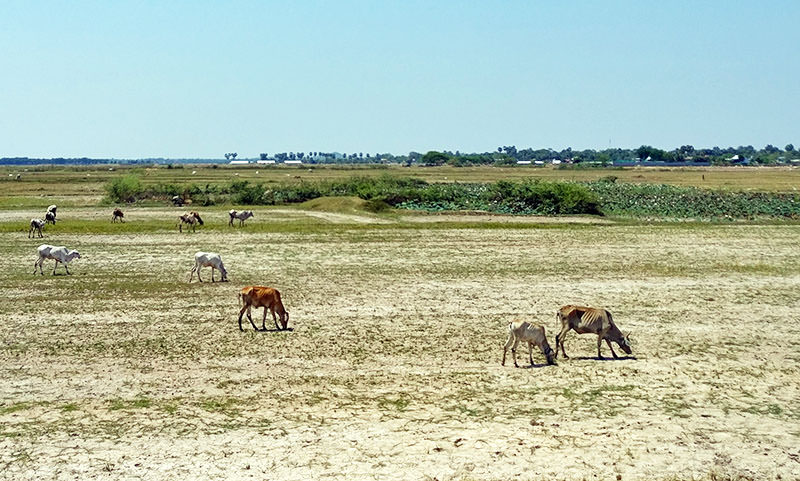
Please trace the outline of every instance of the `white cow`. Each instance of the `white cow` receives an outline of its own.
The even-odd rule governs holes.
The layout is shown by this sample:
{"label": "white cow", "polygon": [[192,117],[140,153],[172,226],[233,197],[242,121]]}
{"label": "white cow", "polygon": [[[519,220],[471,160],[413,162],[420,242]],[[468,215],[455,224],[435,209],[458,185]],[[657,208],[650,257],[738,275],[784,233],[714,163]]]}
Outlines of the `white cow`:
{"label": "white cow", "polygon": [[42,230],[45,225],[45,221],[35,218],[30,220],[30,226],[28,235],[29,239],[35,235],[32,235],[34,231],[38,232],[39,237],[43,237]]}
{"label": "white cow", "polygon": [[52,212],[54,218],[55,216],[56,218],[57,210],[57,205],[51,205],[47,207],[47,212]]}
{"label": "white cow", "polygon": [[219,254],[215,253],[197,252],[195,255],[195,265],[192,269],[190,276],[190,282],[192,281],[195,271],[197,274],[199,282],[203,282],[200,276],[200,269],[203,267],[212,267],[212,282],[215,282],[214,277],[214,273],[215,269],[221,271],[221,282],[227,282],[227,272]]}
{"label": "white cow", "polygon": [[42,266],[45,259],[52,259],[56,261],[54,266],[53,275],[55,275],[57,265],[62,262],[68,275],[71,275],[68,270],[67,264],[74,259],[81,257],[78,251],[70,250],[63,246],[53,246],[44,244],[39,246],[37,250],[39,256],[34,265],[34,275],[38,265],[41,275],[43,275]]}
{"label": "white cow", "polygon": [[246,210],[239,212],[235,210],[230,210],[229,213],[230,220],[229,221],[229,226],[233,226],[234,219],[239,219],[239,225],[242,226],[245,220],[251,217],[254,217],[254,213],[250,210]]}

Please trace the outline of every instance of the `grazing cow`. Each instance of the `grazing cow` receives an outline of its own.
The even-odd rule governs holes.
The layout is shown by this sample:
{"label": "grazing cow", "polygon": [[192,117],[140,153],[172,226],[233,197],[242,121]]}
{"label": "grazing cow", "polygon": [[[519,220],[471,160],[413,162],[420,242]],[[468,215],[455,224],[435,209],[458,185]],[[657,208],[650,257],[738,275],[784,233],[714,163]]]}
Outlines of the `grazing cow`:
{"label": "grazing cow", "polygon": [[192,211],[183,215],[179,216],[179,221],[178,223],[179,231],[182,232],[182,225],[187,224],[192,227],[192,231],[194,232],[197,224],[203,225],[203,221],[200,216],[197,212]]}
{"label": "grazing cow", "polygon": [[535,365],[532,358],[532,348],[535,343],[539,347],[546,358],[548,365],[554,365],[553,352],[547,341],[544,327],[540,325],[535,325],[525,321],[521,321],[517,320],[510,323],[508,327],[509,331],[509,336],[504,347],[501,365],[505,365],[506,356],[508,348],[511,347],[512,355],[515,367],[519,367],[517,363],[516,352],[517,347],[520,342],[524,342],[528,344],[529,350],[529,360],[531,365]]}
{"label": "grazing cow", "polygon": [[214,282],[214,271],[218,269],[221,273],[221,282],[227,282],[227,272],[219,254],[213,253],[197,252],[195,256],[195,265],[192,269],[189,282],[191,282],[196,271],[199,282],[203,282],[200,276],[200,269],[203,267],[212,267],[212,282]]}
{"label": "grazing cow", "polygon": [[53,275],[55,276],[56,268],[59,263],[63,264],[68,275],[71,275],[68,270],[67,264],[74,259],[82,257],[76,250],[70,250],[63,246],[54,246],[43,244],[38,247],[37,251],[39,256],[34,265],[34,276],[38,265],[41,275],[43,275],[42,267],[44,260],[49,259],[56,260],[53,271]]}
{"label": "grazing cow", "polygon": [[184,202],[181,196],[176,195],[172,197],[172,203],[176,206],[183,206]]}
{"label": "grazing cow", "polygon": [[[264,307],[264,313],[262,321],[262,331],[266,330],[265,323],[268,308],[271,312],[275,325],[278,330],[283,330],[287,329],[289,318],[289,314],[285,309],[282,303],[280,293],[275,289],[269,287],[259,286],[248,286],[241,289],[239,296],[239,301],[241,308],[238,319],[240,331],[243,331],[242,324],[242,317],[247,310],[247,317],[254,329],[259,330],[256,326],[251,316],[251,308]],[[279,327],[275,316],[276,310],[280,318],[282,327]]]}
{"label": "grazing cow", "polygon": [[56,216],[54,211],[47,211],[45,215],[45,224],[50,223],[54,225],[56,224]]}
{"label": "grazing cow", "polygon": [[230,210],[229,213],[230,218],[229,222],[229,226],[233,226],[234,219],[239,219],[239,225],[242,226],[245,220],[249,218],[255,216],[251,210],[246,210],[239,212],[235,210]]}
{"label": "grazing cow", "polygon": [[51,205],[47,207],[47,212],[52,212],[54,218],[55,216],[56,218],[57,210],[57,205]]}
{"label": "grazing cow", "polygon": [[560,344],[564,358],[568,358],[564,348],[564,338],[568,331],[573,330],[579,334],[590,333],[597,334],[598,338],[597,342],[598,358],[603,359],[601,352],[601,342],[605,340],[614,358],[618,358],[612,347],[611,341],[616,342],[625,353],[630,355],[632,351],[628,334],[624,335],[617,327],[614,322],[611,314],[608,310],[574,305],[567,305],[560,308],[557,312],[557,319],[561,324],[561,331],[556,337],[556,358]]}
{"label": "grazing cow", "polygon": [[29,239],[35,235],[32,235],[34,231],[37,231],[40,238],[43,237],[42,230],[45,226],[45,222],[40,219],[33,218],[30,222],[30,226],[28,235]]}
{"label": "grazing cow", "polygon": [[118,219],[120,222],[124,222],[124,215],[123,211],[119,208],[115,208],[113,211],[112,216],[112,223],[117,221]]}

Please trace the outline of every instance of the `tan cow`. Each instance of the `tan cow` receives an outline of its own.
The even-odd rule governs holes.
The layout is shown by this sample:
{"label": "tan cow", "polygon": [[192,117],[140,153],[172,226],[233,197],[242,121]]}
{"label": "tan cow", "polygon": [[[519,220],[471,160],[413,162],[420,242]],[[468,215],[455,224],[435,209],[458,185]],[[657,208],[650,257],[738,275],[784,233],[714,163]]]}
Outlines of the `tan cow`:
{"label": "tan cow", "polygon": [[193,232],[195,232],[196,224],[203,225],[204,223],[198,212],[193,211],[180,216],[179,217],[178,226],[181,233],[183,224],[187,224],[191,227]]}
{"label": "tan cow", "polygon": [[[280,292],[273,288],[262,286],[247,286],[242,288],[239,294],[239,300],[241,308],[238,319],[240,331],[243,331],[242,324],[242,317],[247,310],[247,317],[254,329],[259,330],[253,321],[251,314],[251,308],[264,307],[264,312],[261,331],[266,331],[265,323],[268,308],[272,315],[275,325],[278,330],[286,330],[288,326],[289,314],[285,309],[282,303]],[[280,318],[282,326],[279,328],[276,317],[276,310]]]}
{"label": "tan cow", "polygon": [[579,334],[590,333],[597,334],[598,338],[597,342],[598,358],[603,359],[601,352],[601,344],[604,339],[611,350],[613,357],[618,358],[612,347],[611,341],[616,342],[625,353],[630,355],[632,351],[630,345],[629,337],[621,332],[614,323],[611,313],[605,309],[571,305],[566,305],[557,310],[557,319],[561,324],[561,331],[556,336],[556,347],[555,354],[557,358],[559,344],[565,359],[568,357],[564,349],[564,338],[568,331],[573,330]]}
{"label": "tan cow", "polygon": [[544,327],[540,325],[535,325],[525,321],[516,320],[509,324],[509,337],[504,346],[503,357],[501,364],[504,366],[508,348],[511,347],[512,355],[515,367],[519,367],[517,363],[516,350],[519,342],[527,342],[529,349],[529,360],[531,365],[534,365],[532,357],[532,350],[533,344],[537,345],[545,356],[548,364],[550,365],[554,364],[553,357],[553,352],[547,341]]}

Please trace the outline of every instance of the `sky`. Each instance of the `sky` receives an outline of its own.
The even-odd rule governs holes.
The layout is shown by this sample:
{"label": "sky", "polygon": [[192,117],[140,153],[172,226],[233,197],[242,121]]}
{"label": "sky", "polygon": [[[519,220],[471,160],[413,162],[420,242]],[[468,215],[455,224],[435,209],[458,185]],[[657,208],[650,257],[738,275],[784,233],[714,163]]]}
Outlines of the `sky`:
{"label": "sky", "polygon": [[796,1],[484,1],[170,1],[69,1],[5,0],[0,6],[0,157],[217,158],[234,151],[242,158],[288,151],[391,153],[436,150],[483,152],[502,146],[564,149],[653,146],[669,150],[687,144],[699,147],[800,144],[800,3]]}

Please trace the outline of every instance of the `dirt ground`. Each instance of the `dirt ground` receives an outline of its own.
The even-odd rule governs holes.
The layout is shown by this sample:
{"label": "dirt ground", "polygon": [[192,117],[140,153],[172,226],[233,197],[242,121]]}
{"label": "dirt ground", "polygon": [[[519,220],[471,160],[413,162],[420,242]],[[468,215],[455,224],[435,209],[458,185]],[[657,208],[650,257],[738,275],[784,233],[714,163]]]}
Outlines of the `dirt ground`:
{"label": "dirt ground", "polygon": [[[31,275],[37,241],[20,232],[0,233],[0,368],[0,479],[429,479],[446,480],[567,479],[800,479],[800,259],[798,226],[632,225],[552,225],[535,228],[511,223],[481,228],[449,227],[430,222],[367,226],[354,219],[339,219],[346,224],[295,233],[202,231],[195,233],[65,234],[45,240],[78,249],[83,256],[70,265],[71,276],[60,274]],[[595,336],[570,334],[566,347],[570,358],[546,367],[541,353],[534,351],[534,367],[527,366],[527,348],[518,349],[520,368],[500,364],[509,321],[519,317],[544,324],[552,344],[556,332],[555,309],[571,302],[611,309],[621,330],[633,332],[635,358],[597,360]],[[248,283],[273,286],[282,291],[293,331],[254,332],[246,318],[240,333],[236,292]],[[230,283],[187,283],[195,250],[220,252],[229,271]],[[260,327],[261,309],[253,317]]]}

